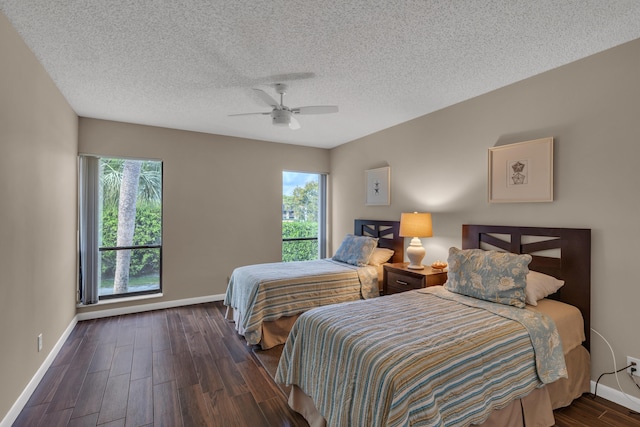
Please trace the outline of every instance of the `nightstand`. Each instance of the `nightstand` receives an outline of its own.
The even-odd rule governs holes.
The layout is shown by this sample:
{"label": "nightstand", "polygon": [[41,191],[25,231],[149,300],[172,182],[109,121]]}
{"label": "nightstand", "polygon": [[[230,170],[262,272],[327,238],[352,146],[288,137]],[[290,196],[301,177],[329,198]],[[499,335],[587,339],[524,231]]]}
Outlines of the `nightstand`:
{"label": "nightstand", "polygon": [[447,272],[442,270],[434,270],[429,266],[425,266],[424,269],[416,270],[407,268],[409,263],[384,264],[384,278],[383,295],[387,295],[430,286],[443,285],[447,279]]}

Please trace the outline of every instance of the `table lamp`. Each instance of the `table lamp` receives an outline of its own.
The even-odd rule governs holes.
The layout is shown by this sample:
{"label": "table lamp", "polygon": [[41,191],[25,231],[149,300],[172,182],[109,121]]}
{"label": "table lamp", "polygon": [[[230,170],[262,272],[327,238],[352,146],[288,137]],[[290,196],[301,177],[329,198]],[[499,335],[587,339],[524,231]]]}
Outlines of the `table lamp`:
{"label": "table lamp", "polygon": [[408,269],[425,269],[421,263],[425,255],[425,250],[420,239],[422,237],[432,237],[432,221],[430,213],[422,213],[414,212],[412,213],[402,213],[401,215],[399,236],[404,237],[412,237],[411,243],[407,248],[406,253],[410,261]]}

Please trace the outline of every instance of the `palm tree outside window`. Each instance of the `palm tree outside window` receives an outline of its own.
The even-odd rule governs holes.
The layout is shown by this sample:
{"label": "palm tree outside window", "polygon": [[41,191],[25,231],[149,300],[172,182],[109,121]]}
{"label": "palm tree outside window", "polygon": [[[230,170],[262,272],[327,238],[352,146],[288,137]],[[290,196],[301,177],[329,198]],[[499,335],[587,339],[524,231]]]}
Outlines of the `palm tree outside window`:
{"label": "palm tree outside window", "polygon": [[83,303],[94,303],[102,299],[157,293],[161,291],[162,233],[162,161],[110,158],[83,158],[80,163],[80,216],[81,220],[80,283],[80,296]]}

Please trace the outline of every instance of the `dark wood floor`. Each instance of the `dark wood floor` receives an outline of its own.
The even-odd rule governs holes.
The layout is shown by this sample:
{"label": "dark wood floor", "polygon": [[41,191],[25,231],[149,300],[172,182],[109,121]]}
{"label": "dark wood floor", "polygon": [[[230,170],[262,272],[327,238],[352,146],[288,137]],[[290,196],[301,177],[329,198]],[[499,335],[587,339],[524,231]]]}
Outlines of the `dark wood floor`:
{"label": "dark wood floor", "polygon": [[[230,324],[223,319],[223,309],[220,302],[79,322],[13,426],[187,426],[307,426],[306,421],[287,407],[286,398]],[[599,398],[595,400],[585,396],[555,414],[557,427],[582,426],[640,426],[640,417],[629,414],[626,409]]]}

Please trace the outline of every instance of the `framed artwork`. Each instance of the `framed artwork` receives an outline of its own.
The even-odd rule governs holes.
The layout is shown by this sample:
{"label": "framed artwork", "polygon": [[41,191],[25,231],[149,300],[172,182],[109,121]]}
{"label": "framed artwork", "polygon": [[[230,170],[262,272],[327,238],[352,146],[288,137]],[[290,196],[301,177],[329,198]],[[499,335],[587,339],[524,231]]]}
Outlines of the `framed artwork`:
{"label": "framed artwork", "polygon": [[366,192],[366,205],[390,205],[390,167],[384,167],[365,171]]}
{"label": "framed artwork", "polygon": [[541,202],[553,202],[553,137],[529,141],[490,148],[488,154],[488,199],[490,203]]}

